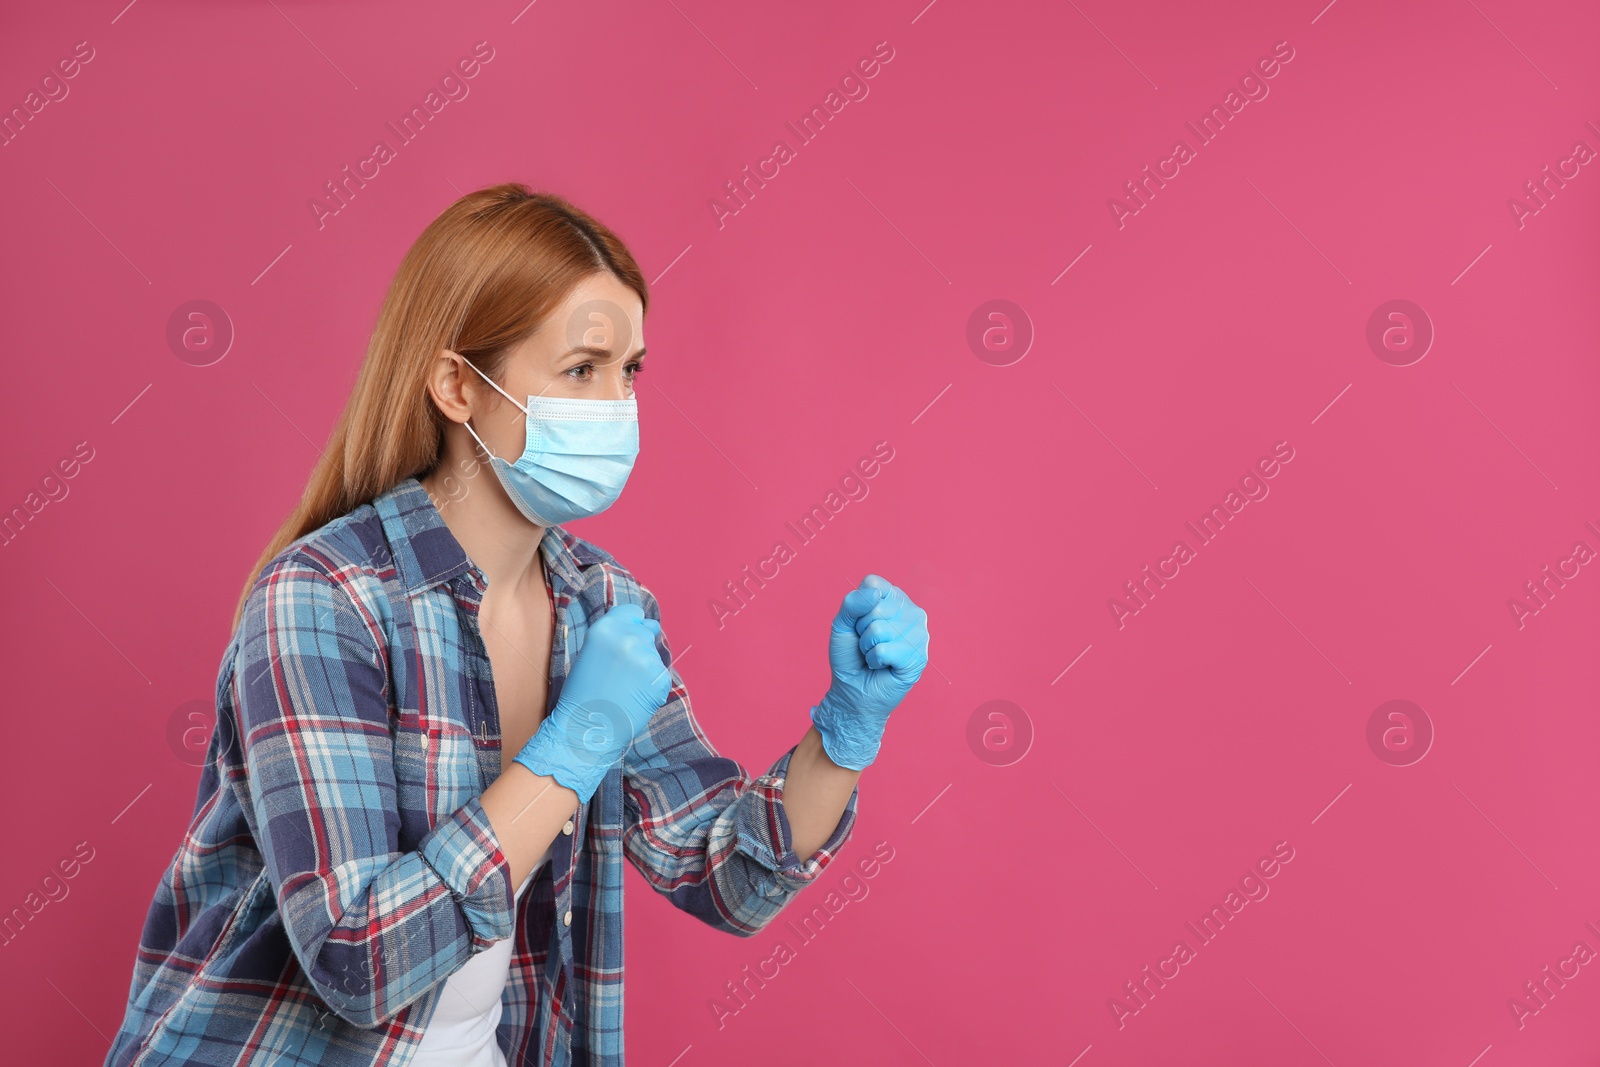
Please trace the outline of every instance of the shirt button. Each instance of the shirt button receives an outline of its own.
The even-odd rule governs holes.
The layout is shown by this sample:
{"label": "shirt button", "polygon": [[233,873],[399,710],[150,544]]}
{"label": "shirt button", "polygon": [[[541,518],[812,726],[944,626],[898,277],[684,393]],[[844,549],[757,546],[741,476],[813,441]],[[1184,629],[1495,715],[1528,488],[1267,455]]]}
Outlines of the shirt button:
{"label": "shirt button", "polygon": [[420,740],[421,740],[421,748],[426,749],[429,747],[429,736],[426,732],[422,732]]}
{"label": "shirt button", "polygon": [[576,826],[572,820],[568,820],[564,825],[561,832],[565,835],[573,835]]}
{"label": "shirt button", "polygon": [[563,922],[564,926],[570,926],[572,922],[572,912],[569,910],[564,913]]}

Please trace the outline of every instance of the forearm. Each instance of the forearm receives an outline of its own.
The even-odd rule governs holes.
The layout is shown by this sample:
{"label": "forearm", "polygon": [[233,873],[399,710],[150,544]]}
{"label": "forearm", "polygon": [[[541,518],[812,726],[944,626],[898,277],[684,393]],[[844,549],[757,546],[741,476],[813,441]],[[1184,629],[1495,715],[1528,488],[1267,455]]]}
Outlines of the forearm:
{"label": "forearm", "polygon": [[[367,821],[350,817],[364,809],[335,806],[291,823],[292,813],[275,814],[262,796],[282,796],[270,789],[255,796],[256,824],[262,828],[264,853],[275,866],[273,878],[286,931],[315,991],[340,1017],[360,1027],[373,1027],[392,1018],[477,952],[511,935],[516,928],[503,852],[479,796],[439,821],[412,851],[400,851],[391,837],[386,853],[359,839]],[[314,863],[302,859],[315,835],[328,842]],[[439,950],[416,954],[405,947],[416,938],[428,938]],[[458,924],[460,937],[447,946],[438,940],[440,932]],[[437,892],[441,881],[448,894]]]}
{"label": "forearm", "polygon": [[828,757],[823,747],[819,730],[813,725],[800,742],[790,760],[783,788],[783,806],[790,824],[793,851],[803,862],[828,840],[844,812],[861,772],[840,767]]}
{"label": "forearm", "polygon": [[580,804],[578,795],[549,776],[535,774],[519,763],[514,763],[482,793],[480,801],[495,833],[510,870],[513,890],[521,885],[533,868],[534,863],[560,834],[565,823],[574,816]]}

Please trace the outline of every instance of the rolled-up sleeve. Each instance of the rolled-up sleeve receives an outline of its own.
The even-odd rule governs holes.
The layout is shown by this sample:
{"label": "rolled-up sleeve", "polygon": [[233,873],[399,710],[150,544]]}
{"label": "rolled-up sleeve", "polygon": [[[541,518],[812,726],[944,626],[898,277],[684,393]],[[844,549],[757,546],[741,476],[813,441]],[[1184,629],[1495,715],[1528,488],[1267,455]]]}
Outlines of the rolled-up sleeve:
{"label": "rolled-up sleeve", "polygon": [[810,857],[800,858],[792,850],[792,834],[783,798],[788,765],[795,749],[791,748],[773,764],[766,774],[754,781],[735,803],[739,848],[774,875],[781,886],[788,890],[797,891],[814,881],[837,854],[853,831],[858,790],[853,790],[843,814],[829,838]]}
{"label": "rolled-up sleeve", "polygon": [[287,935],[310,982],[336,1014],[357,1026],[374,1027],[390,1019],[484,948],[514,932],[510,871],[485,813],[476,797],[440,823],[409,852],[400,849],[388,676],[381,622],[322,561],[291,555],[269,566],[246,602],[232,684],[243,750],[244,781],[235,783],[263,855]]}
{"label": "rolled-up sleeve", "polygon": [[[671,687],[667,700],[633,744],[623,760],[624,846],[629,860],[651,886],[680,908],[718,929],[748,937],[759,933],[805,887],[818,878],[852,835],[859,791],[854,789],[837,824],[823,845],[806,858],[795,855],[783,791],[793,747],[774,762],[764,775],[754,778],[735,760],[718,755],[695,720],[685,684],[675,667],[670,668]],[[648,618],[661,619],[655,597],[641,587],[641,602]],[[656,639],[664,662],[671,663],[670,647],[664,632]]]}

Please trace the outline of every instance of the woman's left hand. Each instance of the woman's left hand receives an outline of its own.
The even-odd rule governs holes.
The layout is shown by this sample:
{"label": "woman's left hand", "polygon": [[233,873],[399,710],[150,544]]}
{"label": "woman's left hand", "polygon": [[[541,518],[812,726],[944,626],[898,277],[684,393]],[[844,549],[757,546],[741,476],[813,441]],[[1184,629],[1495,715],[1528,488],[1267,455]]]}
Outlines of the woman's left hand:
{"label": "woman's left hand", "polygon": [[890,713],[906,696],[928,663],[929,636],[926,612],[909,599],[905,592],[877,574],[869,574],[857,588],[846,595],[832,625],[828,650],[833,682],[820,703],[811,709],[811,719],[818,727],[827,756],[840,766],[859,771],[875,760]]}

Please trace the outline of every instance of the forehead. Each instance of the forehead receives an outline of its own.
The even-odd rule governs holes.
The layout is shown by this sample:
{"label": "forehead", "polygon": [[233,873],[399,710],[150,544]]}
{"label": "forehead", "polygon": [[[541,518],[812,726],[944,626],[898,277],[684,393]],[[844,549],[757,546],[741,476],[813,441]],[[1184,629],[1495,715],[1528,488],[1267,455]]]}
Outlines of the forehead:
{"label": "forehead", "polygon": [[575,285],[531,339],[539,350],[551,355],[561,355],[576,347],[589,346],[607,349],[614,355],[630,356],[644,347],[642,302],[634,291],[610,273],[590,275]]}

